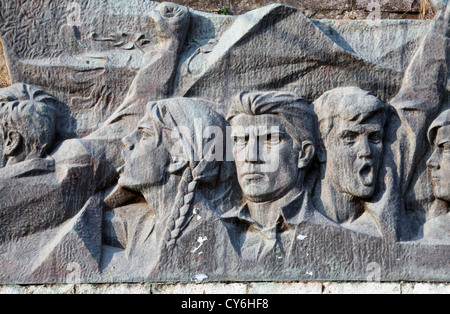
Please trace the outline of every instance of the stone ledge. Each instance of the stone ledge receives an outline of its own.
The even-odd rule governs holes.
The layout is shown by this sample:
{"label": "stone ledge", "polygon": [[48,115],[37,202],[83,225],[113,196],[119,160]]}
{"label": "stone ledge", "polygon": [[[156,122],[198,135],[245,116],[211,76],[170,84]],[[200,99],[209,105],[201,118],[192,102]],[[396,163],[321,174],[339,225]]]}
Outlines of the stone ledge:
{"label": "stone ledge", "polygon": [[[381,14],[380,18],[419,18],[421,9],[421,1],[415,0],[312,0],[279,0],[275,1],[271,0],[207,0],[173,0],[171,1],[191,8],[200,11],[215,13],[222,9],[228,9],[228,13],[238,15],[268,5],[275,3],[280,3],[298,8],[309,17],[346,19],[353,18],[367,18],[374,10],[378,10]],[[431,8],[429,4],[429,0],[423,0],[426,6],[427,12],[426,18],[431,18]],[[159,0],[155,2],[163,2]]]}
{"label": "stone ledge", "polygon": [[241,295],[246,294],[450,294],[450,283],[404,283],[406,282],[392,283],[362,282],[269,282],[265,283],[200,283],[156,284],[139,283],[131,284],[97,284],[93,285],[89,284],[71,285],[32,285],[28,286],[10,285],[0,286],[0,294],[192,294],[196,295],[201,294],[237,294]]}

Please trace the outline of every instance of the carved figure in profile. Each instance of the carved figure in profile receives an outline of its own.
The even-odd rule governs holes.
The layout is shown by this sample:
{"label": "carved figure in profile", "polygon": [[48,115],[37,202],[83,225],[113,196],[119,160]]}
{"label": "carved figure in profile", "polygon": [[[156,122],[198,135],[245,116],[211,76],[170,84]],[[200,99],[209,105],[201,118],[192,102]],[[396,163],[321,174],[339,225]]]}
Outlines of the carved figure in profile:
{"label": "carved figure in profile", "polygon": [[371,94],[356,87],[340,88],[327,92],[315,102],[315,111],[319,117],[322,139],[327,151],[327,158],[325,168],[322,173],[321,198],[324,212],[335,221],[351,229],[375,236],[381,236],[389,241],[410,240],[420,236],[420,229],[425,221],[423,217],[430,209],[429,182],[426,177],[426,157],[427,146],[426,133],[427,127],[440,111],[445,99],[448,69],[448,63],[446,51],[450,18],[449,5],[445,4],[443,10],[438,11],[418,49],[407,68],[400,91],[387,105]]}
{"label": "carved figure in profile", "polygon": [[315,166],[318,149],[318,130],[317,119],[310,105],[305,100],[294,94],[279,92],[242,92],[234,98],[227,118],[232,128],[232,136],[235,145],[233,151],[239,184],[242,190],[244,204],[223,215],[222,219],[227,223],[232,241],[242,259],[266,263],[282,263],[290,254],[293,241],[299,234],[299,224],[306,221],[316,224],[330,225],[331,223],[312,207],[307,183],[310,170]]}
{"label": "carved figure in profile", "polygon": [[[197,268],[203,273],[216,270],[216,266],[224,261],[227,244],[227,232],[220,222],[224,202],[231,202],[233,169],[225,167],[223,162],[225,153],[223,136],[226,132],[226,120],[204,103],[196,99],[177,98],[149,103],[145,117],[139,122],[135,131],[123,139],[125,164],[119,180],[119,188],[108,197],[106,203],[112,208],[106,234],[109,244],[124,249],[123,253],[115,253],[109,265],[116,265],[116,259],[126,272],[143,272],[144,277],[158,274],[158,278],[182,278]],[[196,250],[195,245],[200,245],[202,250]]]}
{"label": "carved figure in profile", "polygon": [[57,133],[57,122],[60,115],[58,105],[58,100],[54,97],[35,87],[23,84],[16,84],[0,91],[1,104],[0,105],[0,137],[1,141],[0,150],[0,167],[9,166],[22,162],[33,159],[46,157],[53,147],[56,142]]}
{"label": "carved figure in profile", "polygon": [[[2,223],[0,230],[0,244],[58,224],[67,217],[70,212],[70,206],[64,211],[60,210],[56,212],[54,207],[48,208],[56,202],[60,202],[64,198],[61,194],[53,195],[57,192],[51,182],[31,181],[30,178],[42,178],[52,174],[56,171],[54,158],[49,155],[55,147],[59,135],[57,122],[60,118],[60,109],[56,98],[35,87],[24,84],[16,84],[10,87],[0,90],[0,96],[2,100],[0,107],[0,168],[0,197],[2,201],[0,207],[0,215]],[[29,211],[32,211],[31,219],[24,219]],[[48,221],[51,216],[53,220]]]}
{"label": "carved figure in profile", "polygon": [[436,241],[443,241],[448,243],[450,240],[450,215],[449,217],[450,190],[450,110],[446,110],[436,118],[436,119],[431,125],[428,134],[429,141],[433,148],[433,152],[427,163],[431,175],[433,186],[433,191],[437,201],[433,205],[433,210],[429,213],[427,222],[424,226],[424,237]]}
{"label": "carved figure in profile", "polygon": [[[0,219],[2,223],[0,227],[0,269],[21,269],[20,275],[29,280],[33,273],[43,271],[38,278],[59,278],[64,275],[52,273],[65,271],[63,265],[72,262],[79,262],[91,270],[99,268],[95,261],[100,262],[100,255],[90,250],[101,235],[100,222],[93,217],[102,215],[92,215],[88,218],[87,208],[95,201],[89,201],[97,192],[105,188],[115,177],[115,169],[107,170],[83,141],[78,139],[67,140],[67,130],[59,122],[71,120],[64,116],[64,106],[54,97],[35,87],[22,83],[0,90],[0,158],[1,162],[0,175]],[[55,260],[60,263],[58,267],[49,267]],[[90,237],[82,238],[86,234],[88,229]],[[74,247],[71,251],[67,253],[67,247]],[[93,232],[98,228],[98,233]]]}

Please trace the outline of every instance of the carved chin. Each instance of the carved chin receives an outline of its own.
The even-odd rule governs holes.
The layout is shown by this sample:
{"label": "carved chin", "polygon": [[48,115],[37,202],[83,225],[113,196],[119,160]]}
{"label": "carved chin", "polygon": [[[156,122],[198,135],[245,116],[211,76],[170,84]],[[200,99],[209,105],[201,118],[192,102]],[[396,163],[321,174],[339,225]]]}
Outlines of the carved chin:
{"label": "carved chin", "polygon": [[363,199],[368,199],[374,196],[375,192],[375,188],[374,184],[368,186],[364,185],[359,188],[353,196]]}
{"label": "carved chin", "polygon": [[244,188],[243,189],[244,194],[247,200],[257,203],[261,202],[265,202],[271,195],[271,193],[267,191],[267,187],[266,189],[262,184],[253,183],[249,183],[251,184],[246,184]]}
{"label": "carved chin", "polygon": [[436,199],[447,202],[450,202],[450,192],[448,188],[448,187],[443,188],[441,185],[441,182],[437,183],[435,182],[437,181],[433,180],[434,190],[434,194],[436,198]]}
{"label": "carved chin", "polygon": [[128,180],[127,176],[122,175],[119,179],[118,181],[118,185],[123,188],[132,189],[132,182],[129,181],[131,180]]}
{"label": "carved chin", "polygon": [[141,184],[131,177],[127,175],[125,173],[121,175],[118,181],[118,185],[123,188],[133,191],[140,192],[142,188],[142,184]]}

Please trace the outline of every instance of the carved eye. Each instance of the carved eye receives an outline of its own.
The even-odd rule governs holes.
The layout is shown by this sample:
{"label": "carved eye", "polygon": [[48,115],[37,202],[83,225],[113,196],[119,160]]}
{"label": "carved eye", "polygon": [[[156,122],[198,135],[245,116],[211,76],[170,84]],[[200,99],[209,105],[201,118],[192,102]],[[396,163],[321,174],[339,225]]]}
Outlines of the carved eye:
{"label": "carved eye", "polygon": [[342,140],[343,144],[349,146],[353,146],[356,142],[357,136],[359,136],[355,133],[346,133],[342,138]]}
{"label": "carved eye", "polygon": [[447,153],[450,154],[450,142],[445,142],[447,143],[444,143],[440,145],[439,146],[439,147],[443,153]]}
{"label": "carved eye", "polygon": [[281,135],[279,134],[268,134],[264,137],[261,138],[265,141],[266,145],[271,146],[279,145],[282,140]]}
{"label": "carved eye", "polygon": [[383,134],[380,132],[377,132],[370,134],[369,139],[370,142],[376,144],[378,144],[382,142],[383,138]]}
{"label": "carved eye", "polygon": [[155,138],[156,134],[149,129],[143,128],[139,128],[141,140],[147,140]]}
{"label": "carved eye", "polygon": [[249,135],[244,135],[246,136],[235,136],[234,135],[233,140],[236,145],[244,145],[248,143],[249,139]]}

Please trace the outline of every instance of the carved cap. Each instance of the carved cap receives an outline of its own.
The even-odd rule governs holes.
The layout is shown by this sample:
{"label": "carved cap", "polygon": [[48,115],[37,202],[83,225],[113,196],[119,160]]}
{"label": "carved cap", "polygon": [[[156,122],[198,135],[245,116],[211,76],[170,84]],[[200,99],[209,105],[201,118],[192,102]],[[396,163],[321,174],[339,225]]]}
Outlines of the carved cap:
{"label": "carved cap", "polygon": [[450,109],[449,109],[440,114],[433,122],[430,127],[428,133],[428,137],[429,143],[433,145],[435,139],[439,128],[450,125]]}
{"label": "carved cap", "polygon": [[[180,141],[183,147],[183,156],[177,156],[188,160],[192,173],[196,180],[206,182],[212,182],[217,179],[219,173],[221,161],[210,157],[215,154],[215,149],[220,146],[224,147],[225,143],[218,135],[212,140],[204,136],[205,131],[209,126],[211,131],[218,130],[226,135],[226,123],[225,119],[203,102],[199,100],[187,98],[175,98],[151,103],[147,104],[147,116],[139,124],[144,127],[145,119],[155,122],[163,129],[175,131],[172,135],[176,135],[176,138],[170,139],[175,142]],[[215,145],[212,145],[213,140]]]}

